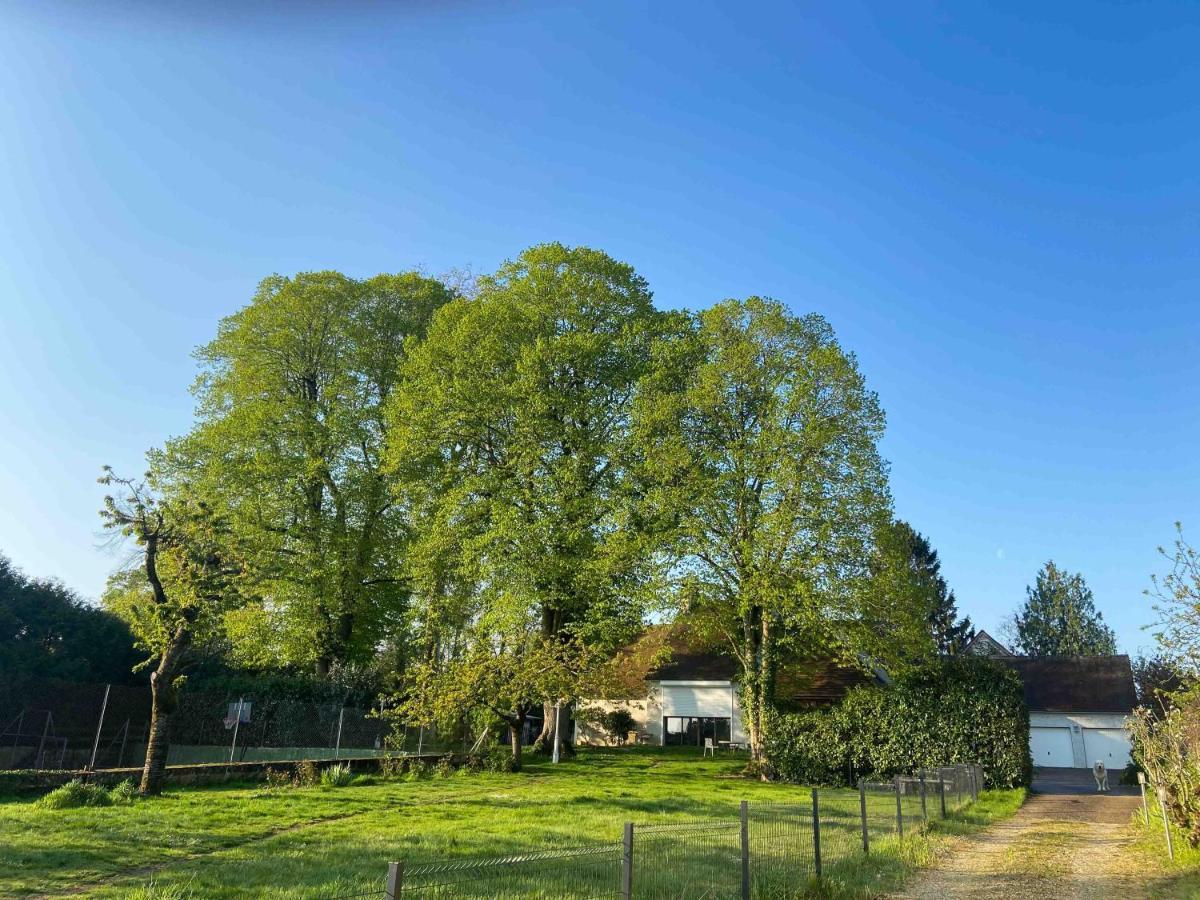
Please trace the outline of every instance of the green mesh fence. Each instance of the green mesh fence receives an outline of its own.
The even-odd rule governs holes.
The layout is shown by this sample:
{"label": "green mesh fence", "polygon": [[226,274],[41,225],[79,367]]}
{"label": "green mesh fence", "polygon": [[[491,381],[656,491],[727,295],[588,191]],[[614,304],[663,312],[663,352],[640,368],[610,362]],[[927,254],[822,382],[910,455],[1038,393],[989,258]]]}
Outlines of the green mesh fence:
{"label": "green mesh fence", "polygon": [[626,825],[624,840],[496,858],[451,861],[414,867],[393,866],[391,892],[383,891],[383,897],[439,898],[444,897],[632,897],[668,900],[736,900],[795,896],[823,877],[836,877],[840,870],[860,865],[864,852],[918,834],[929,822],[967,806],[976,796],[983,777],[978,767],[961,765],[929,769],[883,782],[861,782],[858,792],[817,790],[797,793],[783,802],[748,802],[730,808],[728,816]]}

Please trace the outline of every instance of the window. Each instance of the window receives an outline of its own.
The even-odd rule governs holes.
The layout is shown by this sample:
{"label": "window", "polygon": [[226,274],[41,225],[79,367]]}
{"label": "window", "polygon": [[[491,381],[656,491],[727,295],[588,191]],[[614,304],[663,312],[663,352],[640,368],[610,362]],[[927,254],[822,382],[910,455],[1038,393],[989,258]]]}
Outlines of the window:
{"label": "window", "polygon": [[728,742],[731,738],[731,719],[727,717],[685,717],[669,716],[663,718],[663,726],[664,744],[670,746],[703,746],[704,738],[712,738],[715,744],[723,741]]}

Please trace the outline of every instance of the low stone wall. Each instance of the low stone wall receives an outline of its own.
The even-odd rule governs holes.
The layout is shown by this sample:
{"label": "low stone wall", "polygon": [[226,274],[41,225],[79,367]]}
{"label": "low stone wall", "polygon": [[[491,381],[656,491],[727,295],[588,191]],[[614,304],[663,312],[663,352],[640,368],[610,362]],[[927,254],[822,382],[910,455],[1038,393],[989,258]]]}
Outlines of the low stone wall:
{"label": "low stone wall", "polygon": [[[85,781],[111,786],[126,780],[140,781],[142,767],[90,771],[86,770],[13,770],[0,772],[0,795],[47,791],[77,778]],[[199,785],[241,781],[256,781],[265,780],[267,770],[293,773],[300,761],[254,761],[256,762],[211,763],[168,766],[165,771],[167,785]],[[346,765],[355,773],[378,773],[385,757],[373,757],[304,760],[320,771],[335,765]],[[406,754],[406,760],[418,760],[432,764],[451,754],[444,753]]]}

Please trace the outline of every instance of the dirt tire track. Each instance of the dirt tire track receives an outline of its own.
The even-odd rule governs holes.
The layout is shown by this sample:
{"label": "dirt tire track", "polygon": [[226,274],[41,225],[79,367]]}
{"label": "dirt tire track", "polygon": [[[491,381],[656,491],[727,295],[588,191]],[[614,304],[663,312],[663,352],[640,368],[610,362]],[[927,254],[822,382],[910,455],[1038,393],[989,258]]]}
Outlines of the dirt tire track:
{"label": "dirt tire track", "polygon": [[973,900],[977,898],[1000,898],[1006,900],[1119,898],[1133,900],[1153,897],[1153,883],[1130,850],[1135,838],[1129,820],[1139,804],[1137,798],[1100,795],[1034,795],[1012,818],[992,826],[976,836],[956,842],[951,852],[934,868],[918,876],[907,889],[892,896],[899,900]]}

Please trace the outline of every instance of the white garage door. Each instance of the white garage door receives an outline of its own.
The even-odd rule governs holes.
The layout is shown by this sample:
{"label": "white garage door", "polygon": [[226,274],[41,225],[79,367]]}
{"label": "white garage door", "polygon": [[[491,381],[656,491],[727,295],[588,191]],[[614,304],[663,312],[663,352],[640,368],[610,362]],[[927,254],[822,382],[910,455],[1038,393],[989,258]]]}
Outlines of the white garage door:
{"label": "white garage door", "polygon": [[1030,727],[1030,748],[1034,766],[1064,767],[1074,767],[1074,759],[1071,741],[1070,729],[1065,727]]}
{"label": "white garage door", "polygon": [[1130,744],[1124,729],[1094,729],[1084,728],[1083,733],[1088,766],[1098,760],[1103,761],[1108,770],[1123,769],[1129,762]]}

